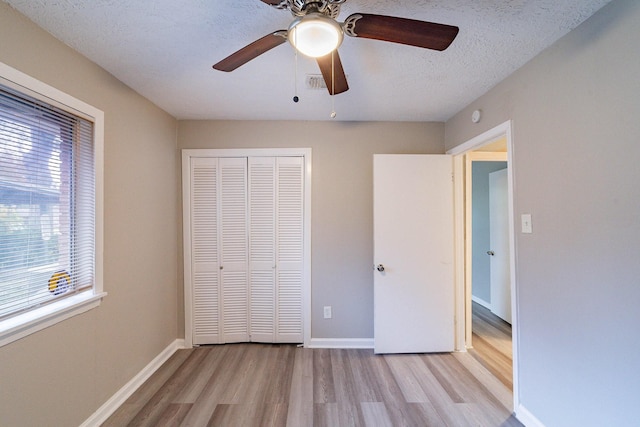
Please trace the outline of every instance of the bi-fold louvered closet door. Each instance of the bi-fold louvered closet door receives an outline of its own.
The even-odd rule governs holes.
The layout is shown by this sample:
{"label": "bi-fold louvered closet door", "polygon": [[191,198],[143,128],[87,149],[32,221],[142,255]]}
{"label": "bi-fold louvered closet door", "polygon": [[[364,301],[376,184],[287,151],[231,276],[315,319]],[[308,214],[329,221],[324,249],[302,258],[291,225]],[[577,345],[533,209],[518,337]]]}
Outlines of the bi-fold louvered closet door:
{"label": "bi-fold louvered closet door", "polygon": [[190,203],[190,241],[189,256],[185,258],[189,273],[185,279],[191,281],[191,320],[193,344],[204,344],[242,342],[303,342],[302,288],[303,280],[303,259],[304,157],[203,157],[190,159],[190,183],[188,196]]}

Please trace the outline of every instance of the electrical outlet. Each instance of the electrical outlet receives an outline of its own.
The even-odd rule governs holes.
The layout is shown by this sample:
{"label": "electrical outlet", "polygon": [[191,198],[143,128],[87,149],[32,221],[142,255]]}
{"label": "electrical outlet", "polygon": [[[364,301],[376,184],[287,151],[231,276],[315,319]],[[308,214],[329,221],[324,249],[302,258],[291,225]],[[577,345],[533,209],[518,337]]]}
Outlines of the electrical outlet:
{"label": "electrical outlet", "polygon": [[324,306],[324,319],[331,319],[332,317],[332,307],[330,306]]}

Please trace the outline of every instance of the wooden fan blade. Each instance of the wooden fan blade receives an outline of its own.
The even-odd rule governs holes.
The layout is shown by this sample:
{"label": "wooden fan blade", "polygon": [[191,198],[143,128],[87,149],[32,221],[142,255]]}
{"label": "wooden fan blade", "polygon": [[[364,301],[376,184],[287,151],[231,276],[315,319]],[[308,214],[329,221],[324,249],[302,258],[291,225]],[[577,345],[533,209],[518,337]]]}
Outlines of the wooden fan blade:
{"label": "wooden fan blade", "polygon": [[286,35],[287,31],[285,30],[280,30],[265,36],[257,40],[232,54],[214,65],[213,68],[221,71],[230,72],[243,65],[253,59],[287,41]]}
{"label": "wooden fan blade", "polygon": [[278,6],[283,2],[280,0],[260,0],[264,3],[270,6]]}
{"label": "wooden fan blade", "polygon": [[[331,53],[323,57],[316,58],[328,90],[331,95],[339,94],[345,92],[349,89],[343,67],[337,50],[335,50],[332,55]],[[332,75],[334,79],[334,83],[332,85]]]}
{"label": "wooden fan blade", "polygon": [[379,40],[403,44],[441,51],[446,49],[453,41],[458,34],[459,28],[455,26],[381,15],[357,13],[349,16],[344,23],[347,29],[350,23],[353,27],[353,33],[345,29],[345,33],[352,36]]}

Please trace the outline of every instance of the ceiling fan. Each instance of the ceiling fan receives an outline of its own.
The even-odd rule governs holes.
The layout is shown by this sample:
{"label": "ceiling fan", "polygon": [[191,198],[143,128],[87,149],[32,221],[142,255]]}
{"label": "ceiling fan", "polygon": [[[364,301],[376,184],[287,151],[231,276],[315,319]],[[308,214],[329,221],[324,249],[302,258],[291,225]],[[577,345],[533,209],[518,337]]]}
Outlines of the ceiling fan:
{"label": "ceiling fan", "polygon": [[365,38],[397,43],[441,51],[446,49],[453,41],[458,33],[459,27],[410,19],[373,14],[357,13],[351,15],[342,23],[338,23],[336,19],[340,12],[340,6],[347,0],[260,0],[265,4],[284,10],[289,10],[295,18],[287,30],[279,30],[266,35],[232,54],[214,65],[214,69],[230,72],[288,40],[298,52],[316,58],[330,95],[343,93],[349,89],[344,71],[337,50],[342,42],[344,34],[351,37]]}

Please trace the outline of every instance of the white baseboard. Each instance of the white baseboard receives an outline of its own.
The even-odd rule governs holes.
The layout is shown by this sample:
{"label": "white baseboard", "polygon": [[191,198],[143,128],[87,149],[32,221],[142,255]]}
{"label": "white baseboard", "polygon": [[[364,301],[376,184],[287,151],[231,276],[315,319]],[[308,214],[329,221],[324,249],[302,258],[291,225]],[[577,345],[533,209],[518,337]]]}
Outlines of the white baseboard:
{"label": "white baseboard", "polygon": [[369,349],[374,348],[374,338],[353,338],[349,339],[339,338],[312,338],[307,348],[336,348]]}
{"label": "white baseboard", "polygon": [[475,302],[488,309],[491,310],[491,303],[488,302],[484,300],[483,299],[472,295],[472,301]]}
{"label": "white baseboard", "polygon": [[539,420],[530,412],[526,408],[520,404],[515,411],[515,415],[518,420],[523,424],[528,427],[545,427],[543,423]]}
{"label": "white baseboard", "polygon": [[86,420],[82,423],[80,427],[92,427],[101,425],[111,415],[164,363],[179,349],[185,348],[185,343],[183,339],[177,339],[168,346],[146,366],[118,391],[93,414]]}

